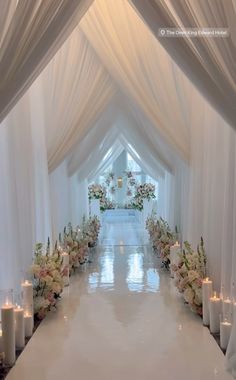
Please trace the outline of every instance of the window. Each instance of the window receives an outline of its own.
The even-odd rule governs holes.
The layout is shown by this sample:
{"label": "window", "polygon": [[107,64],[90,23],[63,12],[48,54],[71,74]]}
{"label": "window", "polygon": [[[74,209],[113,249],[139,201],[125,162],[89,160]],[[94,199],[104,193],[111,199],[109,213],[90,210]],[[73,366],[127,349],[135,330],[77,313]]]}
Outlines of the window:
{"label": "window", "polygon": [[133,159],[130,155],[131,154],[127,153],[127,170],[129,170],[136,173],[142,171],[140,167]]}

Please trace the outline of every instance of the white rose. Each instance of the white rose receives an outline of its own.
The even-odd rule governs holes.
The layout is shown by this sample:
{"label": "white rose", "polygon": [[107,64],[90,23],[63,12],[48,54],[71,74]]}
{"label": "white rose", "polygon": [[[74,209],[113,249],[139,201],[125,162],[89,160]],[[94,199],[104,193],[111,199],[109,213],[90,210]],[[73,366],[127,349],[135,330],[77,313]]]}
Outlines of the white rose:
{"label": "white rose", "polygon": [[186,290],[185,288],[184,295],[183,293],[185,301],[189,303],[190,304],[192,304],[194,299],[194,295],[195,295],[192,289],[191,288],[187,288]]}
{"label": "white rose", "polygon": [[200,288],[196,289],[195,292],[194,303],[199,306],[202,304],[202,289]]}

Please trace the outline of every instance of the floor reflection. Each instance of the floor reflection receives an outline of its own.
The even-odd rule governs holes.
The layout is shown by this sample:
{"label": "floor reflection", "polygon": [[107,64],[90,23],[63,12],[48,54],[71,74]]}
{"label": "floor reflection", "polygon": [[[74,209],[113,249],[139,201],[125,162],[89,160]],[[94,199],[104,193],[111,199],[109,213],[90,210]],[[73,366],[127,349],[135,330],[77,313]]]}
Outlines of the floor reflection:
{"label": "floor reflection", "polygon": [[110,290],[113,289],[114,281],[114,252],[105,253],[105,256],[101,258],[101,275],[100,286],[101,288],[110,289]]}
{"label": "floor reflection", "polygon": [[98,259],[98,267],[97,271],[89,274],[88,279],[88,292],[96,292],[98,289],[111,291],[110,290],[118,291],[119,289],[128,290],[128,292],[155,292],[159,291],[160,285],[160,279],[156,267],[156,258],[153,257],[153,261],[145,259],[145,251],[139,247],[128,247],[125,251],[123,246],[116,248],[116,253],[111,249],[107,247],[103,247]]}
{"label": "floor reflection", "polygon": [[144,280],[144,276],[143,259],[142,254],[138,253],[134,253],[129,256],[128,261],[129,270],[128,275],[126,280],[129,290],[139,292],[143,291],[144,283],[143,278]]}

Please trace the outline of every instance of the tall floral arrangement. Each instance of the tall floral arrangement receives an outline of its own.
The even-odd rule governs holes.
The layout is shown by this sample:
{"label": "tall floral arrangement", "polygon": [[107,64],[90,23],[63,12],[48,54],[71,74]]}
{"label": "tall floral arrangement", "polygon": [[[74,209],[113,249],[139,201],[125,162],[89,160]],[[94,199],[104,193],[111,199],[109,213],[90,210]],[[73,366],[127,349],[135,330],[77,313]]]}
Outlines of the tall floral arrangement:
{"label": "tall floral arrangement", "polygon": [[176,240],[176,232],[172,232],[167,222],[161,218],[159,220],[155,214],[152,214],[151,217],[147,218],[146,223],[146,228],[148,231],[154,250],[158,251],[162,260],[163,265],[168,269],[170,264],[170,248]]}
{"label": "tall floral arrangement", "polygon": [[36,316],[40,319],[44,318],[47,312],[56,306],[57,301],[63,289],[63,278],[66,274],[62,266],[62,260],[59,252],[56,246],[52,254],[50,254],[50,241],[48,241],[46,252],[47,253],[43,252],[43,245],[40,243],[36,244],[35,250],[34,261],[33,265],[31,266],[30,271],[33,277],[34,299],[34,312]]}
{"label": "tall floral arrangement", "polygon": [[63,247],[66,252],[68,252],[69,255],[70,273],[78,266],[85,263],[86,259],[88,255],[88,240],[86,236],[85,237],[78,226],[75,230],[72,226],[70,222],[67,227],[64,228],[63,243]]}
{"label": "tall floral arrangement", "polygon": [[82,233],[88,242],[88,245],[91,247],[95,246],[97,242],[101,226],[99,218],[96,216],[92,216],[94,217],[90,217],[86,222],[85,218],[83,219],[82,228]]}
{"label": "tall floral arrangement", "polygon": [[114,180],[115,176],[113,172],[109,172],[106,176],[105,182],[108,187],[111,185]]}
{"label": "tall floral arrangement", "polygon": [[90,184],[88,188],[88,192],[89,200],[95,199],[99,199],[100,200],[106,196],[106,191],[105,187],[99,184]]}
{"label": "tall floral arrangement", "polygon": [[179,265],[172,265],[172,269],[175,275],[175,284],[178,290],[182,293],[185,300],[189,305],[192,310],[202,316],[202,281],[205,276],[206,268],[206,258],[203,239],[201,237],[201,241],[197,248],[195,252],[187,241],[184,244],[184,248],[179,255]]}
{"label": "tall floral arrangement", "polygon": [[[104,185],[96,184],[91,184],[88,188],[89,201],[93,200],[91,199],[96,199],[100,201],[100,210],[103,212],[108,209],[114,209],[116,205],[115,206],[115,202],[111,201],[107,196],[107,191],[105,186]],[[107,190],[113,194],[114,194],[115,190],[115,186],[112,186],[112,187]],[[109,174],[112,175],[113,175],[113,173]],[[109,184],[110,186],[110,181]]]}
{"label": "tall floral arrangement", "polygon": [[146,183],[139,185],[136,187],[136,191],[133,199],[132,202],[134,208],[140,210],[138,211],[142,211],[143,209],[143,203],[144,199],[149,199],[147,200],[154,199],[155,197],[155,185],[154,185],[150,183]]}
{"label": "tall floral arrangement", "polygon": [[110,200],[106,197],[103,197],[100,201],[100,209],[103,213],[106,210],[115,209],[116,205],[114,201]]}

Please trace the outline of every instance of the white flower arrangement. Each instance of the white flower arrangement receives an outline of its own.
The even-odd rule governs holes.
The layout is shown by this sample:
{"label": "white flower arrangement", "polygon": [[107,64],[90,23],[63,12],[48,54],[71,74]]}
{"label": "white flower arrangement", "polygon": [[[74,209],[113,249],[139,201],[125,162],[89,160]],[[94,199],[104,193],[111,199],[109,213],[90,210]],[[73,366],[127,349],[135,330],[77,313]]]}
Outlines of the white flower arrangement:
{"label": "white flower arrangement", "polygon": [[101,226],[99,219],[97,216],[92,216],[94,217],[90,217],[86,222],[84,217],[82,227],[82,232],[88,242],[88,245],[91,247],[95,246],[97,241]]}
{"label": "white flower arrangement", "polygon": [[55,246],[54,252],[50,255],[50,241],[48,241],[47,251],[44,254],[43,249],[43,245],[40,243],[36,244],[34,262],[30,269],[31,274],[33,275],[34,297],[34,312],[36,316],[40,319],[44,318],[47,312],[52,308],[56,306],[56,303],[63,289],[63,278],[65,274],[62,268],[62,260],[59,252]]}
{"label": "white flower arrangement", "polygon": [[192,310],[202,316],[202,281],[205,276],[206,268],[206,258],[203,239],[201,237],[201,243],[197,248],[196,252],[192,250],[191,245],[187,242],[184,243],[184,248],[179,255],[179,261],[178,265],[171,265],[172,269],[175,275],[175,284],[178,290],[182,293],[185,300],[189,305]]}
{"label": "white flower arrangement", "polygon": [[144,210],[143,209],[143,200],[146,199],[150,200],[155,198],[155,185],[154,185],[150,183],[146,183],[139,185],[136,187],[136,191],[133,200],[132,199],[133,208],[137,209],[140,211]]}
{"label": "white flower arrangement", "polygon": [[163,265],[168,269],[170,264],[170,248],[176,240],[176,232],[172,232],[167,222],[162,219],[163,218],[158,219],[154,213],[151,217],[147,218],[146,223],[146,229],[148,230],[149,234],[154,250],[158,251],[162,260]]}
{"label": "white flower arrangement", "polygon": [[87,237],[80,231],[79,227],[75,228],[74,230],[70,222],[67,227],[64,228],[63,243],[63,247],[65,251],[69,254],[69,265],[70,275],[74,269],[80,265],[84,264],[86,261],[88,254],[88,245],[89,241]]}
{"label": "white flower arrangement", "polygon": [[91,184],[88,188],[88,190],[89,200],[96,199],[100,199],[100,200],[106,196],[106,188],[103,186],[99,184]]}

